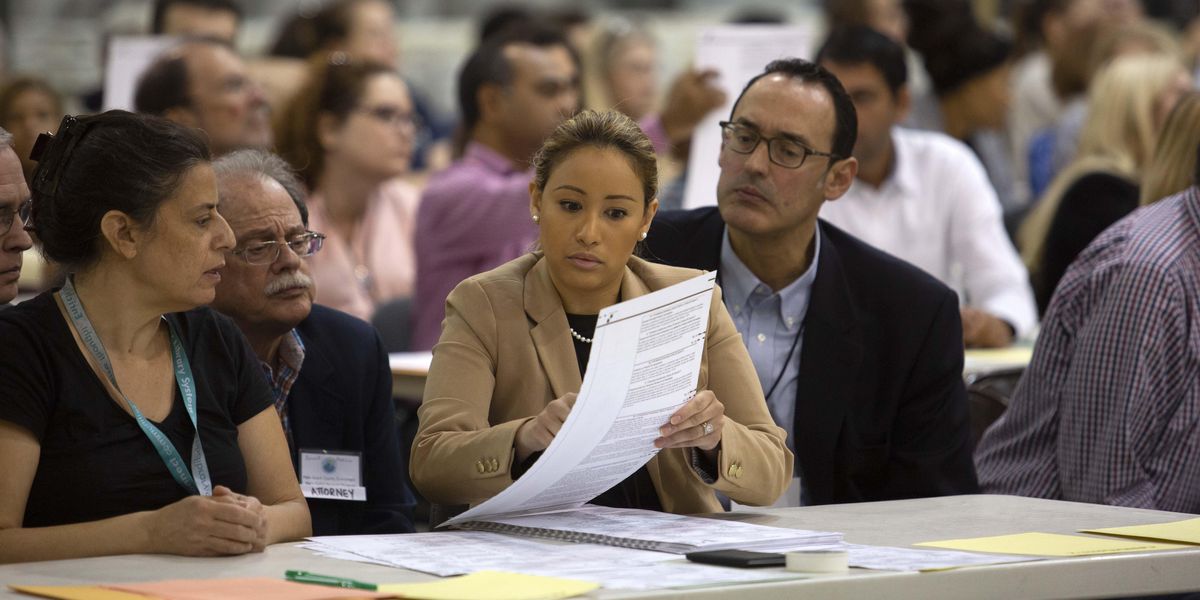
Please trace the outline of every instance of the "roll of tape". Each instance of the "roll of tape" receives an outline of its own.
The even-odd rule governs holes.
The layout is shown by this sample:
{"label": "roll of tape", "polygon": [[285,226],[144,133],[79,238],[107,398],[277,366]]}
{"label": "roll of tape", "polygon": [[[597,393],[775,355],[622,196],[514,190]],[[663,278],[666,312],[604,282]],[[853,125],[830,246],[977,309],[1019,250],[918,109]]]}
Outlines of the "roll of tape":
{"label": "roll of tape", "polygon": [[848,571],[848,553],[843,550],[815,550],[800,552],[791,552],[786,554],[786,570],[795,572],[818,573],[843,573]]}

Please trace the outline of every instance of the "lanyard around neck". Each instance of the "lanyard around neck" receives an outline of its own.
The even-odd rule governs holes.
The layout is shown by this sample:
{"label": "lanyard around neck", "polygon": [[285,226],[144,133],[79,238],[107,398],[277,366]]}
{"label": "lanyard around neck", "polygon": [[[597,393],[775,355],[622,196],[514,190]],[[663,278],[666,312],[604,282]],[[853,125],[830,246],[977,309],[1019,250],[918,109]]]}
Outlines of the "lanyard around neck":
{"label": "lanyard around neck", "polygon": [[171,348],[171,356],[177,385],[195,431],[193,439],[190,472],[182,458],[165,434],[144,416],[134,403],[120,391],[111,362],[99,337],[84,311],[69,276],[58,295],[61,301],[60,306],[77,338],[90,355],[89,364],[110,383],[109,392],[128,405],[139,427],[150,441],[175,480],[191,494],[212,496],[212,483],[199,435],[196,405],[196,390],[188,358],[173,324],[167,319]]}

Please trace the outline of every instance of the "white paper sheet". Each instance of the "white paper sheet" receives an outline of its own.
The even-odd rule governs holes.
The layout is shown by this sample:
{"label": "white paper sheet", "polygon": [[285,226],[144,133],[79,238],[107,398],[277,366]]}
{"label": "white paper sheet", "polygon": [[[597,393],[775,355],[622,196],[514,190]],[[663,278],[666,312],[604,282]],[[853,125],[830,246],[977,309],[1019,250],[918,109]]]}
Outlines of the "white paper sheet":
{"label": "white paper sheet", "polygon": [[848,551],[849,567],[877,570],[900,571],[931,571],[983,565],[1023,562],[1042,559],[1034,557],[967,552],[947,550],[934,550],[905,547],[895,547],[842,543],[820,548],[802,548],[784,544],[772,545],[760,550],[770,552],[785,553],[791,551],[822,549],[839,549]]}
{"label": "white paper sheet", "polygon": [[656,550],[679,553],[701,550],[715,550],[728,548],[755,549],[762,545],[777,544],[790,544],[794,547],[838,543],[842,536],[838,533],[772,527],[736,521],[703,518],[652,511],[621,509],[589,505],[575,510],[518,516],[490,518],[490,522],[528,528],[564,531],[642,541],[657,544]]}
{"label": "white paper sheet", "polygon": [[534,574],[549,573],[560,567],[602,567],[609,570],[622,570],[626,567],[642,565],[679,558],[670,554],[592,544],[578,544],[534,540],[487,532],[454,532],[412,533],[411,534],[315,537],[303,546],[318,553],[337,557],[354,556],[356,560],[414,570],[440,576],[458,575],[481,570],[499,570]]}
{"label": "white paper sheet", "polygon": [[496,570],[594,581],[609,589],[655,589],[728,584],[767,580],[800,578],[804,576],[779,570],[725,568],[688,562],[675,555],[591,544],[534,541],[486,532],[437,532],[399,535],[315,537],[300,545],[321,556],[414,570],[440,576],[460,575],[480,570]]}
{"label": "white paper sheet", "polygon": [[711,272],[600,311],[585,378],[573,409],[549,447],[523,476],[498,495],[444,523],[448,526],[498,515],[509,515],[578,507],[627,478],[657,454],[653,441],[672,413],[695,395],[716,274]]}
{"label": "white paper sheet", "polygon": [[699,69],[715,69],[720,75],[716,82],[726,93],[728,103],[711,113],[699,123],[692,138],[683,207],[692,208],[717,204],[716,189],[719,173],[718,161],[721,139],[719,121],[728,119],[734,102],[747,82],[762,72],[770,61],[780,58],[794,57],[808,58],[812,50],[812,36],[808,28],[794,25],[727,25],[700,30],[696,44],[695,67]]}
{"label": "white paper sheet", "polygon": [[120,109],[133,111],[136,86],[141,75],[161,53],[178,43],[181,39],[173,36],[115,36],[109,41],[105,75],[103,105],[103,110]]}

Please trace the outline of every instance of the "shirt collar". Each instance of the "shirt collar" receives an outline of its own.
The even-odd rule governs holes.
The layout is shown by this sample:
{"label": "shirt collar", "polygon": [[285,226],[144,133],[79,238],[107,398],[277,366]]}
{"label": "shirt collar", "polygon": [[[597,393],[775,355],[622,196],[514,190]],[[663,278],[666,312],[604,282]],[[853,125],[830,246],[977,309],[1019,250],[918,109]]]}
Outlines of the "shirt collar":
{"label": "shirt collar", "polygon": [[293,329],[281,339],[276,366],[261,362],[273,382],[283,371],[289,371],[293,373],[299,373],[305,356],[305,346],[297,330]]}
{"label": "shirt collar", "polygon": [[[721,287],[728,304],[736,307],[735,312],[747,304],[760,285],[766,290],[771,289],[757,277],[732,250],[727,227],[723,237],[720,260]],[[814,228],[814,249],[813,258],[807,270],[796,280],[777,292],[780,297],[780,318],[790,326],[789,319],[802,320],[807,310],[812,285],[815,280],[818,268],[821,244],[820,225]]]}
{"label": "shirt collar", "polygon": [[475,141],[471,141],[466,145],[462,159],[465,162],[474,162],[479,164],[490,171],[502,174],[515,173],[521,171],[509,159],[485,144]]}
{"label": "shirt collar", "polygon": [[919,190],[920,180],[920,175],[910,159],[904,140],[904,134],[898,126],[891,129],[890,137],[893,148],[893,163],[890,171],[879,188],[874,188],[864,181],[856,180],[852,190],[857,188],[890,195],[907,195],[912,194]]}
{"label": "shirt collar", "polygon": [[897,187],[899,192],[903,194],[913,194],[920,189],[920,175],[908,151],[904,133],[899,127],[893,127],[891,131],[891,137],[893,145],[893,169],[884,185],[890,184]]}

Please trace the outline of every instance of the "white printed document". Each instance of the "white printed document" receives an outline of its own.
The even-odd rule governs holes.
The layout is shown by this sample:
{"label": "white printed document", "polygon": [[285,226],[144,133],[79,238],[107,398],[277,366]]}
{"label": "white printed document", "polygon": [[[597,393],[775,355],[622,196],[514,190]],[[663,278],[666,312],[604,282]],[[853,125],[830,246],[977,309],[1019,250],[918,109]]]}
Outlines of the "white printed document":
{"label": "white printed document", "polygon": [[716,205],[716,187],[719,175],[718,160],[721,141],[719,121],[728,119],[734,103],[747,82],[762,72],[768,63],[775,59],[793,57],[806,58],[811,54],[812,36],[807,28],[793,25],[723,25],[702,30],[698,35],[694,64],[696,69],[713,69],[719,74],[716,83],[727,95],[726,104],[710,113],[698,124],[692,137],[689,163],[692,167],[688,168],[683,206],[689,208]]}
{"label": "white printed document", "polygon": [[652,459],[660,451],[652,444],[671,415],[695,395],[704,348],[716,274],[711,272],[660,290],[608,307],[600,312],[582,388],[568,417],[546,451],[523,476],[499,494],[446,522],[447,527],[471,521],[578,507],[624,480]]}

